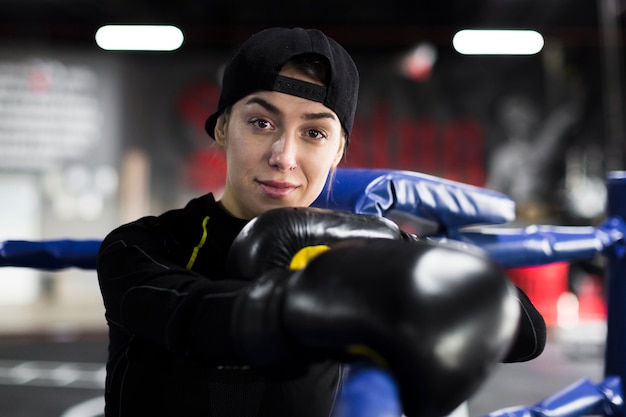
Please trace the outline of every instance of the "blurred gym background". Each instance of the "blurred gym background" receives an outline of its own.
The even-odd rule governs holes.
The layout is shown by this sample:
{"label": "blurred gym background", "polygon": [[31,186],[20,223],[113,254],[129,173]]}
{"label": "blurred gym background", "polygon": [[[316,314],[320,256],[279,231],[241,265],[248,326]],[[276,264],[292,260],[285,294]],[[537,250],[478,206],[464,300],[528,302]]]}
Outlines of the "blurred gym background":
{"label": "blurred gym background", "polygon": [[[151,0],[0,0],[0,241],[13,239],[100,238],[121,223],[183,205],[191,196],[220,191],[224,178],[224,161],[203,130],[204,119],[217,105],[221,68],[234,47],[251,34],[267,26],[318,27],[341,43],[353,55],[362,75],[360,98],[351,144],[342,166],[412,170],[504,192],[517,202],[516,226],[539,224],[586,226],[599,224],[604,215],[606,171],[624,169],[623,48],[624,0],[500,0],[396,1],[392,0],[257,2],[249,0]],[[89,416],[89,400],[99,396],[106,349],[106,326],[94,272],[72,269],[56,272],[4,268],[0,269],[0,416]],[[600,377],[605,327],[602,259],[513,270],[510,276],[530,294],[550,324],[550,345],[543,359],[533,364],[504,366],[470,404],[471,415],[481,415],[500,407],[537,401],[580,376]],[[166,51],[105,50],[96,40],[96,32],[105,25],[173,25],[183,34],[179,45]],[[455,44],[456,34],[464,30],[521,30],[542,36],[538,50],[522,53],[507,49],[473,54]]]}

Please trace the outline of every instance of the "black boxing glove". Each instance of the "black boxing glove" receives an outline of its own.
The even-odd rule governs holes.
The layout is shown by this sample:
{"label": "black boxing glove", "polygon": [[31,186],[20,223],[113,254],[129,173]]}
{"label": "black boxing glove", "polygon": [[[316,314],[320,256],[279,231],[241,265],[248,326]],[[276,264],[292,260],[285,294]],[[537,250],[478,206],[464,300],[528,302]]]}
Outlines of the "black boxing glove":
{"label": "black boxing glove", "polygon": [[410,243],[386,239],[372,239],[340,244],[312,259],[305,268],[293,271],[277,268],[267,272],[252,284],[236,301],[232,319],[232,332],[235,348],[255,368],[272,373],[292,369],[297,364],[329,359],[342,362],[368,357],[389,371],[398,382],[405,415],[412,417],[435,417],[447,415],[473,394],[508,350],[517,328],[519,309],[514,288],[498,265],[482,254],[421,242]]}
{"label": "black boxing glove", "polygon": [[509,351],[502,361],[504,363],[522,362],[531,360],[537,357],[544,351],[547,339],[547,330],[545,320],[541,314],[532,303],[528,296],[519,288],[517,288],[518,298],[521,313],[516,337]]}
{"label": "black boxing glove", "polygon": [[348,239],[363,238],[409,239],[407,234],[401,231],[395,223],[383,217],[316,208],[278,208],[266,212],[250,221],[239,234],[231,246],[227,262],[228,270],[239,278],[251,280],[258,278],[262,273],[276,267],[287,268],[291,266],[297,253],[302,249],[320,245],[329,246]]}

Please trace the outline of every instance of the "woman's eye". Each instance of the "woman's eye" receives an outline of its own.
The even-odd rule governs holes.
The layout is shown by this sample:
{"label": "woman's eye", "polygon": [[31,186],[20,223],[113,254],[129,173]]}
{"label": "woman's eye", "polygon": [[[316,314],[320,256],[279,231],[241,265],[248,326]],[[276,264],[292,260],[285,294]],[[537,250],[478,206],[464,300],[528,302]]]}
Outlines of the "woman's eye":
{"label": "woman's eye", "polygon": [[325,138],[325,136],[321,131],[314,129],[309,129],[307,132],[308,136],[311,138],[317,139],[321,139]]}
{"label": "woman's eye", "polygon": [[255,126],[261,129],[267,129],[271,127],[271,125],[267,120],[261,119],[256,119],[251,121],[251,123]]}

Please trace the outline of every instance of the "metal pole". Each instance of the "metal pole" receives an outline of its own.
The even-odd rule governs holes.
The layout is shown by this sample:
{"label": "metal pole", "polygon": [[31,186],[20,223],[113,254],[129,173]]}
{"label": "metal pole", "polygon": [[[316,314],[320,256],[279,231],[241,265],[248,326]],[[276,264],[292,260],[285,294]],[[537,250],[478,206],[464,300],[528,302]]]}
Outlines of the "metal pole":
{"label": "metal pole", "polygon": [[[607,256],[606,282],[607,304],[608,308],[606,350],[605,355],[605,376],[619,376],[622,381],[626,381],[626,258],[619,259],[615,256]],[[607,203],[607,216],[612,217],[620,217],[626,220],[626,171],[608,172],[607,181],[608,198]]]}

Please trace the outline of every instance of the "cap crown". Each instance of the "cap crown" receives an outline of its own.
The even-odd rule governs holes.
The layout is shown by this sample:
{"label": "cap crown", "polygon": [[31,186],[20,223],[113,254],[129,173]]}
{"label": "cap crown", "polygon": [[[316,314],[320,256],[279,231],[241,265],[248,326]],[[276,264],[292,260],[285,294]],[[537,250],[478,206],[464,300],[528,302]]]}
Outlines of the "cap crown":
{"label": "cap crown", "polygon": [[[259,90],[280,91],[320,102],[336,113],[343,127],[349,134],[351,130],[358,100],[359,76],[358,71],[351,57],[343,47],[320,31],[315,29],[292,28],[270,28],[256,33],[243,43],[228,63],[224,72],[220,97],[217,112],[210,116],[206,123],[207,132],[213,137],[216,120],[225,109],[247,95]],[[293,84],[285,85],[285,77],[279,76],[280,69],[292,58],[304,54],[315,54],[326,58],[329,65],[329,82],[325,88],[296,80]]]}

